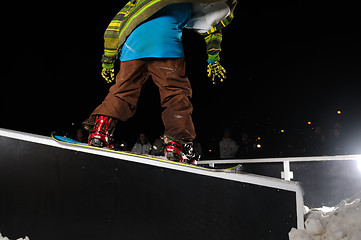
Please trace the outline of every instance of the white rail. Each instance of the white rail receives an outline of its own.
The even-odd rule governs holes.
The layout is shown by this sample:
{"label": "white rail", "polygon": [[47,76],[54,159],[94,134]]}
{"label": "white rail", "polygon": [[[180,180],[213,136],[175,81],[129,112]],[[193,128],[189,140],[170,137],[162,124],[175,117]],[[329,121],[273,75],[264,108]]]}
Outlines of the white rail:
{"label": "white rail", "polygon": [[211,160],[199,161],[198,164],[203,165],[208,165],[212,167],[219,164],[232,164],[255,163],[278,163],[283,162],[283,170],[281,173],[281,178],[286,179],[284,180],[290,181],[293,177],[293,173],[290,169],[290,162],[304,162],[327,161],[341,161],[339,160],[345,161],[350,160],[357,161],[361,161],[361,154],[354,155],[347,155],[325,156],[303,157],[296,157],[274,158],[270,158],[248,159],[239,159],[217,160]]}

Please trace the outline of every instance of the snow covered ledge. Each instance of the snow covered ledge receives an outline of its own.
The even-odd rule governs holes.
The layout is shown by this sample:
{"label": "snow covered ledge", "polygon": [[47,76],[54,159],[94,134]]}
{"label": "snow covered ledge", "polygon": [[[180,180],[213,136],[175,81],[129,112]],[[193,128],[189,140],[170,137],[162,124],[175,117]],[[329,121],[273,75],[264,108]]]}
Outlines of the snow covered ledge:
{"label": "snow covered ledge", "polygon": [[305,228],[304,230],[296,229],[292,229],[289,234],[289,239],[292,240],[361,240],[361,193],[360,193],[350,198],[342,201],[334,207],[325,207],[309,210],[306,215]]}

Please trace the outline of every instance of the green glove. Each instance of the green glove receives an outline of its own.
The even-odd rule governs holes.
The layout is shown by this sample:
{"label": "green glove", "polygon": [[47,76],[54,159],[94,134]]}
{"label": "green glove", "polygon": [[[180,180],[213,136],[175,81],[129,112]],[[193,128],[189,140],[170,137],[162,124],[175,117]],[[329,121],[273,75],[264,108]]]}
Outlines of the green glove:
{"label": "green glove", "polygon": [[208,77],[210,77],[212,78],[212,82],[215,86],[216,82],[216,79],[219,79],[220,82],[223,82],[226,77],[226,70],[220,65],[219,61],[215,61],[217,62],[209,63],[207,69]]}
{"label": "green glove", "polygon": [[114,68],[110,68],[110,69],[103,68],[101,73],[102,77],[106,80],[107,83],[110,83],[114,81],[114,76],[115,76],[114,72]]}

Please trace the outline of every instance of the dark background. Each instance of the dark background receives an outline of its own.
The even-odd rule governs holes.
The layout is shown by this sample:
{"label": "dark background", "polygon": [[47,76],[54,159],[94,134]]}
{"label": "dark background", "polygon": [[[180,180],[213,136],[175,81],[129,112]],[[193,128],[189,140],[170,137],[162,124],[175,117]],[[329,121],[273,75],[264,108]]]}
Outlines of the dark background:
{"label": "dark background", "polygon": [[[359,7],[340,2],[321,4],[299,2],[277,3],[266,3],[251,1],[240,1],[235,11],[235,19],[223,32],[221,62],[228,72],[227,81],[214,87],[206,75],[206,55],[204,40],[191,30],[185,30],[183,35],[187,66],[187,72],[193,87],[194,121],[199,140],[205,150],[215,148],[223,133],[224,128],[231,128],[235,138],[239,138],[239,133],[246,130],[252,138],[260,136],[264,151],[262,156],[296,155],[302,152],[304,136],[319,124],[326,134],[336,121],[340,123],[347,148],[344,153],[360,153],[361,137],[360,81],[361,75],[360,14],[355,11]],[[109,86],[100,76],[101,68],[100,60],[103,50],[103,33],[108,24],[127,1],[79,2],[64,1],[57,3],[22,3],[14,2],[2,8],[6,16],[2,21],[5,43],[2,47],[3,65],[3,74],[1,90],[1,110],[0,127],[47,135],[53,130],[64,129],[76,130],[80,124],[106,96]],[[134,139],[140,131],[145,131],[151,140],[163,132],[158,92],[151,80],[145,84],[139,101],[137,114],[131,120],[118,126],[116,135],[120,139]],[[341,110],[341,115],[336,114],[337,110]]]}

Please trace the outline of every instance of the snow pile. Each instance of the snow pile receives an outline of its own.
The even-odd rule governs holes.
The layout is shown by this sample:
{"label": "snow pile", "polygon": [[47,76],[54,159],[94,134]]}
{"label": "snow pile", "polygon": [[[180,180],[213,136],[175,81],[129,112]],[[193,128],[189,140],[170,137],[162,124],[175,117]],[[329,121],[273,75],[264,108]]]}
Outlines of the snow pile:
{"label": "snow pile", "polygon": [[314,209],[307,214],[307,219],[305,222],[305,229],[303,230],[292,229],[289,234],[289,239],[292,240],[361,240],[361,193],[351,199],[342,201],[335,207],[333,208],[324,207],[326,208]]}
{"label": "snow pile", "polygon": [[[9,238],[5,237],[4,238],[0,232],[0,240],[9,240]],[[18,240],[31,240],[26,236],[24,239],[22,238],[16,239]]]}

